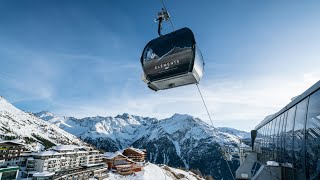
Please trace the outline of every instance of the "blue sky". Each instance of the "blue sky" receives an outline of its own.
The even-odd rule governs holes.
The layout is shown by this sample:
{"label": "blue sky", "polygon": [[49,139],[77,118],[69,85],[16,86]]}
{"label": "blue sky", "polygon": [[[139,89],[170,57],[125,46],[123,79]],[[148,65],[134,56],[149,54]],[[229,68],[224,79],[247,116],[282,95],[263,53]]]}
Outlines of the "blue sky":
{"label": "blue sky", "polygon": [[[28,1],[0,0],[0,94],[22,110],[37,112],[43,110],[48,110],[56,114],[76,117],[117,115],[126,112],[137,115],[164,118],[176,113],[190,114],[209,122],[206,113],[195,85],[157,92],[150,91],[140,79],[142,71],[139,60],[143,48],[148,41],[157,36],[157,24],[153,21],[161,7],[160,0],[146,0],[128,1],[124,0],[112,1],[95,0],[91,1],[52,1],[32,0]],[[274,1],[235,0],[217,1],[198,1],[166,0],[166,4],[176,28],[189,27],[194,31],[198,45],[201,49],[206,63],[204,76],[200,84],[215,126],[228,126],[249,131],[267,115],[275,112],[288,103],[291,98],[301,93],[320,79],[320,52],[320,1],[298,1],[294,0]],[[164,32],[170,32],[171,28],[168,23],[164,25]]]}

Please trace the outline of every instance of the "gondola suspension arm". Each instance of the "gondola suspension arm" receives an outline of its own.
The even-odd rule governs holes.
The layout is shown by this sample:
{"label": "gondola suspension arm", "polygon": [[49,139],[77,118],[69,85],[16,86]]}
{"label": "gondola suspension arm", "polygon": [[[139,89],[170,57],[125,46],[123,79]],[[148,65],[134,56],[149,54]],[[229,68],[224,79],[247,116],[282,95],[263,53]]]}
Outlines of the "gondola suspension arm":
{"label": "gondola suspension arm", "polygon": [[158,34],[161,38],[162,35],[161,32],[162,28],[162,24],[163,20],[167,21],[170,20],[170,16],[167,10],[163,8],[162,7],[162,11],[158,12],[158,18],[154,21],[157,22],[158,22]]}

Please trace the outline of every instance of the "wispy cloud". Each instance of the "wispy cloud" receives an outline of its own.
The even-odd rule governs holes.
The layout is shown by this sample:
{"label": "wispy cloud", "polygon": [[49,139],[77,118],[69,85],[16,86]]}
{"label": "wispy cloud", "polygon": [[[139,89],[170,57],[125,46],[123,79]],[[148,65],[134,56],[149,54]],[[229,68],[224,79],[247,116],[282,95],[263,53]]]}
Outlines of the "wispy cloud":
{"label": "wispy cloud", "polygon": [[[306,82],[305,76],[301,75],[300,79],[292,79],[278,76],[258,77],[241,81],[235,81],[231,79],[224,79],[207,82],[200,86],[211,115],[215,126],[227,126],[245,130],[250,130],[263,119],[267,115],[275,113],[288,103],[289,103],[291,98],[301,93],[318,80],[315,78]],[[72,105],[69,109],[61,109],[56,111],[61,115],[73,115],[79,117],[99,115],[115,115],[127,112],[132,114],[161,118],[169,117],[175,113],[184,113],[193,115],[202,119],[209,123],[209,120],[195,85],[192,85],[170,90],[153,93],[146,91],[144,95],[139,94],[135,95],[129,92],[132,86],[127,88],[127,90],[89,102],[85,102],[76,106]]]}

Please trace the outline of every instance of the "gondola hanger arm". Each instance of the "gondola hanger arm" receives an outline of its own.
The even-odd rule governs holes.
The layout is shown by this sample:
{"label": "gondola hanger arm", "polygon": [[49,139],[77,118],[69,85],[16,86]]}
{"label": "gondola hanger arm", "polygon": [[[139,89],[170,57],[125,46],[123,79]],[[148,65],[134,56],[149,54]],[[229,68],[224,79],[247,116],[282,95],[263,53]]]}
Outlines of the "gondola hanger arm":
{"label": "gondola hanger arm", "polygon": [[170,15],[169,15],[168,11],[163,8],[162,9],[159,13],[158,11],[158,18],[154,21],[157,22],[158,22],[158,33],[160,37],[162,36],[161,32],[162,28],[162,24],[163,20],[168,21],[170,19]]}

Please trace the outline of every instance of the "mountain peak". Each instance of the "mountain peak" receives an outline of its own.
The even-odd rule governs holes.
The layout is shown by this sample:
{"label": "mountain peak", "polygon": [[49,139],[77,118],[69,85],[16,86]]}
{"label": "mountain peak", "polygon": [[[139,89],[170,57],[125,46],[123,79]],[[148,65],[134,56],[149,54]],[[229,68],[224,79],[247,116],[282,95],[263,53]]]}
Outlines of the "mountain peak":
{"label": "mountain peak", "polygon": [[34,113],[35,116],[44,120],[48,120],[53,118],[54,116],[55,115],[51,112],[47,111],[40,111],[42,112]]}
{"label": "mountain peak", "polygon": [[183,120],[191,118],[194,119],[194,117],[190,115],[186,114],[182,114],[176,113],[171,117],[171,119],[175,119],[179,120],[179,119]]}
{"label": "mountain peak", "polygon": [[122,115],[118,115],[114,118],[117,118],[128,119],[132,118],[132,115],[131,115],[127,113],[123,113]]}

